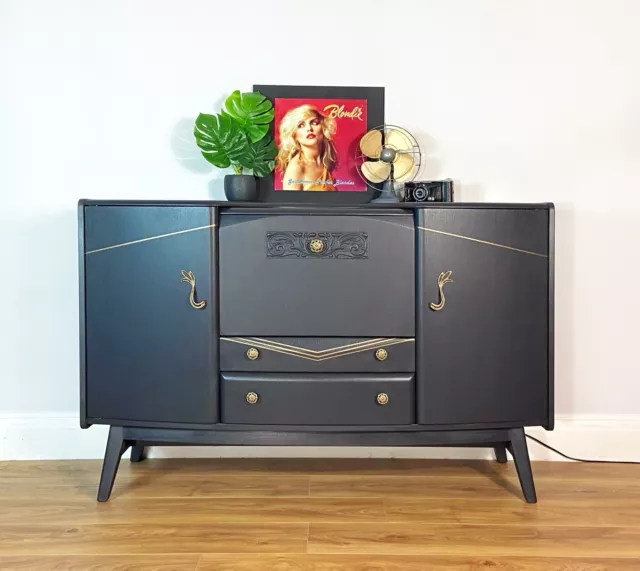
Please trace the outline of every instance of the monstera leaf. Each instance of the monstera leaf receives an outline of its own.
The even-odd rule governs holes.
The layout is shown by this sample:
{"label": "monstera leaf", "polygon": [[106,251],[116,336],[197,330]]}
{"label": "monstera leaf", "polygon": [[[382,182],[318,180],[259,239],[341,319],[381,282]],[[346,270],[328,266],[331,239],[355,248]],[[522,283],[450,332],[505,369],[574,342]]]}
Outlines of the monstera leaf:
{"label": "monstera leaf", "polygon": [[248,135],[252,143],[260,141],[267,133],[269,128],[269,124],[274,118],[274,111],[272,103],[265,96],[258,92],[241,93],[239,90],[235,90],[226,100],[221,114],[227,116],[238,122],[240,126]]}
{"label": "monstera leaf", "polygon": [[254,175],[260,177],[268,175],[275,167],[275,161],[278,151],[274,140],[270,139],[263,139],[255,143],[248,145],[247,151],[239,161],[242,166],[253,171]]}
{"label": "monstera leaf", "polygon": [[238,125],[229,116],[204,114],[200,113],[195,122],[194,135],[205,159],[218,168],[227,168],[233,163],[237,163],[247,152],[249,145],[245,134]]}

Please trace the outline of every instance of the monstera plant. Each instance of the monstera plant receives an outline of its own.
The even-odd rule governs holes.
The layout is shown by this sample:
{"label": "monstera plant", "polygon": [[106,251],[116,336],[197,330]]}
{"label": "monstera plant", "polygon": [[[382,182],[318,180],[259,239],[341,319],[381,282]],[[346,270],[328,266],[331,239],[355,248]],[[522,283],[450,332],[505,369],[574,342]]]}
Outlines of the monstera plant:
{"label": "monstera plant", "polygon": [[200,113],[195,122],[194,136],[204,158],[213,165],[221,169],[233,167],[235,174],[225,176],[224,185],[226,197],[230,200],[238,200],[251,201],[257,198],[256,177],[263,177],[274,171],[277,148],[274,140],[267,136],[270,124],[274,118],[273,104],[263,95],[258,92],[241,92],[237,89],[226,100],[220,113],[216,114]]}

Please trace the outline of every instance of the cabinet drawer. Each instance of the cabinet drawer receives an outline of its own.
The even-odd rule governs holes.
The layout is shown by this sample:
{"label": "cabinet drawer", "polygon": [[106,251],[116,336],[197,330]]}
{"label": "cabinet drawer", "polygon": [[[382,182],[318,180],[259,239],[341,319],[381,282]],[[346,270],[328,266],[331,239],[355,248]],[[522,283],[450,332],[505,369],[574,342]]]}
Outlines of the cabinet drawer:
{"label": "cabinet drawer", "polygon": [[303,375],[289,374],[249,374],[225,372],[221,374],[221,422],[230,424],[343,426],[352,425],[402,425],[414,423],[414,374],[329,375],[308,373]]}
{"label": "cabinet drawer", "polygon": [[412,214],[351,215],[249,214],[224,214],[220,217],[219,240],[220,327],[222,336],[355,337],[413,337],[415,333],[414,277],[415,273],[415,232]]}
{"label": "cabinet drawer", "polygon": [[415,344],[412,338],[295,338],[281,337],[259,338],[253,337],[221,337],[220,342],[220,356],[221,370],[228,371],[291,372],[413,372],[415,368]]}

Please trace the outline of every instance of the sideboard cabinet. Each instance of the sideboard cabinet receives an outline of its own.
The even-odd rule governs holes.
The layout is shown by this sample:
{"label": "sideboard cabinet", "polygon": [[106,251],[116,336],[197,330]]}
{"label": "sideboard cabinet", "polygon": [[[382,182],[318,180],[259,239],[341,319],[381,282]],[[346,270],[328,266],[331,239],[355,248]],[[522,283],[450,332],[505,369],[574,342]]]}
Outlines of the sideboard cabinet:
{"label": "sideboard cabinet", "polygon": [[260,203],[80,200],[79,205],[80,360],[81,426],[110,425],[98,499],[108,500],[122,454],[131,446],[133,460],[142,460],[149,445],[485,446],[494,448],[498,461],[506,461],[506,450],[514,457],[526,501],[537,501],[524,432],[527,425],[553,429],[553,248],[554,210],[552,204],[369,204],[360,206],[280,205]]}

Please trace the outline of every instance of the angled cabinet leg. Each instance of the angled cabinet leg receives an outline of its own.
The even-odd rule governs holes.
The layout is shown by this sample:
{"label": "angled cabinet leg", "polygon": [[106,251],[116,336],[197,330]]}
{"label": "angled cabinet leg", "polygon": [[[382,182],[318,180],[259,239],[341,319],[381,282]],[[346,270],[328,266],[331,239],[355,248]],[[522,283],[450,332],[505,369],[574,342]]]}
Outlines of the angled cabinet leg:
{"label": "angled cabinet leg", "polygon": [[507,463],[508,459],[507,458],[506,444],[501,443],[494,445],[494,449],[495,457],[498,463]]}
{"label": "angled cabinet leg", "polygon": [[509,430],[510,441],[507,445],[507,448],[513,457],[524,497],[528,503],[536,503],[537,499],[532,471],[529,457],[525,434],[523,428]]}
{"label": "angled cabinet leg", "polygon": [[111,426],[109,432],[99,487],[98,498],[98,502],[104,502],[109,499],[114,483],[121,457],[129,446],[128,442],[124,440],[124,427]]}
{"label": "angled cabinet leg", "polygon": [[137,442],[132,446],[130,461],[133,462],[140,462],[146,459],[145,452],[145,447]]}

